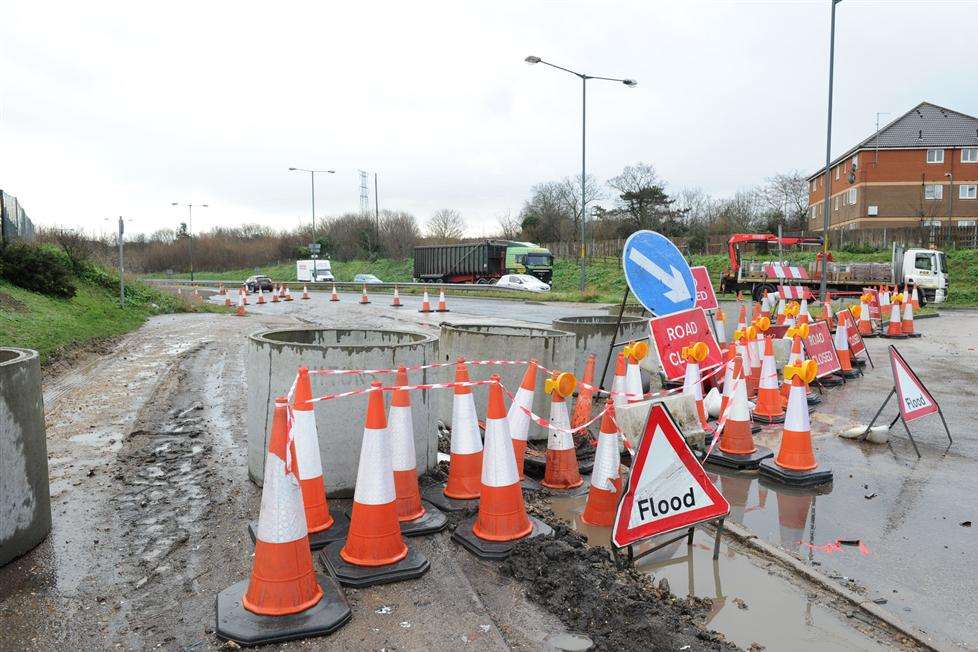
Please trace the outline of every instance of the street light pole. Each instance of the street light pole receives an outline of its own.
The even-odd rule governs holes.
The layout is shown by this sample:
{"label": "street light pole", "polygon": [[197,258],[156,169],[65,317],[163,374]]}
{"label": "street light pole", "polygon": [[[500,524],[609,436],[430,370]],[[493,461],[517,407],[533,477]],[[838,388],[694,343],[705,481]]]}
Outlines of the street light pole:
{"label": "street light pole", "polygon": [[[193,240],[192,217],[192,209],[194,205],[191,203],[187,203],[188,211],[187,236],[188,236],[189,259],[190,281],[194,282],[194,259]],[[209,207],[208,204],[198,204],[199,207],[205,208]],[[171,206],[179,206],[179,202],[171,202]]]}
{"label": "street light pole", "polygon": [[310,172],[311,190],[311,205],[312,211],[311,220],[313,235],[315,237],[315,175],[317,172],[322,173],[334,174],[336,170],[320,170],[306,169],[294,167],[288,167],[289,171]]}
{"label": "street light pole", "polygon": [[833,97],[836,6],[842,0],[830,0],[831,6],[830,49],[827,124],[827,131],[824,176],[825,187],[823,207],[823,250],[820,285],[820,296],[824,301],[827,291],[827,281],[829,238],[831,179],[830,175]]}
{"label": "street light pole", "polygon": [[121,307],[125,307],[124,264],[123,246],[124,238],[124,221],[122,216],[119,216],[118,221],[118,244],[119,266],[120,288],[120,303]]}
{"label": "street light pole", "polygon": [[525,57],[525,62],[532,65],[539,63],[573,74],[582,80],[582,150],[581,195],[582,203],[580,209],[580,248],[579,252],[580,268],[580,281],[579,288],[581,293],[585,292],[586,282],[586,265],[585,254],[586,232],[585,228],[586,218],[586,84],[589,79],[593,79],[618,82],[630,87],[637,86],[637,81],[630,79],[621,79],[587,75],[551,63],[533,55]]}

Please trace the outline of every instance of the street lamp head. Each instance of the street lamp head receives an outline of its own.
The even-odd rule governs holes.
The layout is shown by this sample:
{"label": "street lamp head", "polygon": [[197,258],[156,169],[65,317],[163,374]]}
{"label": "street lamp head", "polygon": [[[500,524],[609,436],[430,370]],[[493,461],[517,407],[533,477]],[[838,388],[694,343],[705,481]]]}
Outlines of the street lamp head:
{"label": "street lamp head", "polygon": [[632,79],[625,79],[621,82],[625,85],[629,87],[633,87],[637,86],[637,81]]}
{"label": "street lamp head", "polygon": [[208,204],[202,204],[201,207],[209,207]]}
{"label": "street lamp head", "polygon": [[178,204],[178,202],[172,202],[171,205],[173,206],[177,206]]}
{"label": "street lamp head", "polygon": [[327,170],[326,172],[330,174],[335,174],[335,170]]}
{"label": "street lamp head", "polygon": [[527,56],[524,61],[528,64],[532,65],[535,64],[539,63],[543,60],[539,57],[535,56],[530,55],[532,56]]}
{"label": "street lamp head", "polygon": [[298,168],[292,167],[288,167],[289,171],[296,171],[297,169]]}

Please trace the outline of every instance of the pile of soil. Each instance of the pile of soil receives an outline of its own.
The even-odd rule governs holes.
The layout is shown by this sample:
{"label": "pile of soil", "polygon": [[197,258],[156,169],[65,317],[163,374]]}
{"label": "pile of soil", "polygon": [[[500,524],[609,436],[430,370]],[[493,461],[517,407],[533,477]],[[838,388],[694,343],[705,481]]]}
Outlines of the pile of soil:
{"label": "pile of soil", "polygon": [[699,598],[680,599],[669,593],[668,588],[656,588],[650,576],[636,570],[617,570],[606,549],[589,547],[584,537],[557,522],[553,539],[543,537],[520,542],[499,572],[523,582],[528,597],[558,617],[570,630],[583,633],[592,639],[596,650],[737,650],[736,646],[725,640],[722,634],[702,628],[697,622],[710,608],[711,600]]}

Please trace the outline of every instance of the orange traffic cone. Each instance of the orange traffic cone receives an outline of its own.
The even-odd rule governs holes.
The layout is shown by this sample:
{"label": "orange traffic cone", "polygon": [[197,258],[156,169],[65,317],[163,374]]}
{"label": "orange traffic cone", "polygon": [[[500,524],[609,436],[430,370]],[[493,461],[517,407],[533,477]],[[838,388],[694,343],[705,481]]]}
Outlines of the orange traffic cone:
{"label": "orange traffic cone", "polygon": [[387,434],[387,424],[380,381],[373,381],[368,396],[368,409],[361,446],[356,484],[348,534],[345,540],[331,543],[321,552],[321,559],[342,584],[357,588],[418,577],[428,570],[429,562],[423,555],[407,546],[401,534],[398,515],[391,449]]}
{"label": "orange traffic cone", "polygon": [[616,513],[618,500],[621,492],[620,461],[618,444],[619,436],[618,429],[614,419],[615,411],[613,402],[609,400],[602,418],[592,473],[590,479],[587,501],[581,518],[586,524],[602,527],[612,527]]}
{"label": "orange traffic cone", "polygon": [[832,472],[829,468],[820,467],[815,459],[810,429],[808,405],[805,395],[805,385],[813,381],[817,373],[817,366],[814,360],[807,360],[800,365],[786,365],[784,369],[785,382],[790,382],[791,386],[780,447],[776,456],[759,464],[759,473],[778,482],[791,485],[812,486],[832,481]]}
{"label": "orange traffic cone", "polygon": [[861,373],[853,369],[848,337],[848,329],[847,324],[843,319],[839,319],[834,339],[834,346],[840,362],[841,370],[840,375],[848,379],[857,378]]}
{"label": "orange traffic cone", "polygon": [[752,302],[752,307],[751,320],[752,322],[760,318],[761,318],[761,313],[760,304],[757,302]]}
{"label": "orange traffic cone", "polygon": [[242,304],[246,306],[249,305],[248,294],[247,288],[245,287],[244,287],[239,290],[239,294],[242,296],[243,300]]}
{"label": "orange traffic cone", "polygon": [[570,423],[565,399],[572,394],[576,385],[576,379],[572,374],[564,372],[555,375],[545,381],[545,392],[551,397],[550,430],[546,459],[546,469],[542,485],[551,489],[573,489],[583,484],[579,469],[573,437],[569,431]]}
{"label": "orange traffic cone", "polygon": [[733,342],[726,350],[725,354],[724,371],[724,375],[722,383],[722,389],[721,400],[719,410],[719,417],[722,417],[729,403],[732,394],[734,382],[733,383],[734,361],[738,356],[737,347]]}
{"label": "orange traffic cone", "polygon": [[[571,422],[572,427],[576,428],[587,422],[591,417],[591,411],[593,396],[593,385],[595,373],[596,361],[596,354],[589,354],[584,367],[583,376],[583,383],[578,385],[578,395],[574,405]],[[587,384],[588,388],[583,387]]]}
{"label": "orange traffic cone", "polygon": [[750,365],[748,383],[748,392],[750,397],[756,397],[758,390],[760,381],[762,362],[763,343],[764,333],[768,324],[767,320],[762,321],[763,317],[753,320],[753,321],[747,332],[748,336],[747,349],[750,359]]}
{"label": "orange traffic cone", "polygon": [[279,287],[279,294],[281,299],[285,300],[288,293],[287,290],[286,286],[284,284],[280,284]]}
{"label": "orange traffic cone", "polygon": [[912,303],[905,303],[903,311],[903,317],[901,327],[902,334],[908,337],[919,337],[922,336],[914,331],[914,315],[913,317],[914,307]]}
{"label": "orange traffic cone", "polygon": [[276,303],[280,302],[279,294],[276,288],[273,287],[273,289],[270,293],[271,297],[271,301],[272,303]]}
{"label": "orange traffic cone", "polygon": [[708,348],[705,342],[698,342],[690,346],[683,347],[681,351],[681,358],[686,361],[686,366],[682,394],[693,397],[700,422],[705,431],[708,427],[707,417],[704,408],[701,375],[699,363],[703,361],[708,354]]}
{"label": "orange traffic cone", "polygon": [[428,313],[433,312],[430,305],[429,295],[426,287],[423,293],[423,297],[421,307],[418,312],[424,313]]}
{"label": "orange traffic cone", "polygon": [[519,477],[521,481],[525,479],[524,472],[524,463],[531,418],[527,412],[532,410],[533,403],[537,381],[537,359],[531,359],[528,364],[521,383],[513,399],[507,414],[507,420],[512,442]]}
{"label": "orange traffic cone", "polygon": [[226,295],[227,294],[226,289],[223,283],[222,283],[220,284],[219,285],[219,289],[218,294],[222,296]]}
{"label": "orange traffic cone", "polygon": [[232,304],[230,296],[225,295],[224,304],[224,306],[229,308],[232,307]]}
{"label": "orange traffic cone", "polygon": [[619,352],[616,357],[615,373],[612,384],[612,400],[618,408],[629,403],[626,393],[626,384],[627,364],[624,353]]}
{"label": "orange traffic cone", "polygon": [[878,295],[881,308],[887,307],[890,303],[890,294],[888,286],[881,285],[878,291]]}
{"label": "orange traffic cone", "polygon": [[770,302],[774,298],[769,296],[768,290],[764,290],[763,293],[761,302],[760,315],[762,317],[766,317],[770,320],[771,312]]}
{"label": "orange traffic cone", "polygon": [[340,300],[335,284],[332,287],[332,289],[330,299],[331,302],[339,302]]}
{"label": "orange traffic cone", "polygon": [[757,401],[753,413],[754,419],[762,423],[781,423],[784,419],[784,413],[779,392],[777,370],[774,355],[772,337],[766,337],[764,341],[764,356],[761,370]]}
{"label": "orange traffic cone", "polygon": [[300,298],[303,300],[309,300],[310,296],[306,285],[304,285],[302,294]]}
{"label": "orange traffic cone", "polygon": [[289,288],[287,287],[286,287],[284,292],[285,296],[284,297],[284,301],[293,301],[293,297]]}
{"label": "orange traffic cone", "polygon": [[727,341],[726,334],[725,314],[722,309],[717,309],[714,319],[715,332],[718,343],[722,345]]}
{"label": "orange traffic cone", "polygon": [[530,536],[544,534],[537,521],[530,519],[526,512],[503,401],[503,394],[498,375],[494,374],[490,377],[494,381],[489,387],[486,421],[484,454],[481,475],[481,495],[477,517],[460,523],[453,534],[452,539],[480,557],[491,559],[502,559],[508,556],[516,542]]}
{"label": "orange traffic cone", "polygon": [[366,285],[364,284],[362,287],[362,294],[359,302],[361,305],[370,303],[369,297],[368,297]]}
{"label": "orange traffic cone", "polygon": [[[799,366],[804,360],[802,341],[808,338],[810,330],[808,323],[797,325],[788,329],[786,336],[792,340],[788,364]],[[821,402],[821,398],[817,393],[812,391],[806,382],[805,388],[807,401],[809,405],[815,405]],[[791,384],[787,382],[781,383],[781,399],[782,407],[786,409],[790,392]]]}
{"label": "orange traffic cone", "polygon": [[807,324],[813,321],[812,317],[809,311],[808,302],[807,298],[802,298],[799,308],[799,315],[797,320],[797,324]]}
{"label": "orange traffic cone", "polygon": [[[446,485],[435,485],[426,489],[424,497],[444,511],[459,511],[475,507],[476,501],[479,500],[483,449],[472,388],[467,386],[456,386],[454,390],[451,431],[449,473]],[[455,382],[464,383],[470,380],[464,358],[458,358],[456,365]]]}
{"label": "orange traffic cone", "polygon": [[903,295],[897,294],[891,298],[891,308],[890,317],[886,331],[882,336],[887,338],[902,339],[907,336],[903,334],[902,325],[901,306],[903,299]]}
{"label": "orange traffic cone", "polygon": [[[433,505],[422,501],[419,488],[410,391],[403,389],[396,389],[393,393],[389,410],[388,431],[392,453],[392,462],[398,519],[400,523],[401,533],[406,536],[415,536],[433,533],[442,530],[447,524],[447,516]],[[400,387],[409,386],[409,381],[406,368],[402,366],[397,369],[396,384]]]}
{"label": "orange traffic cone", "polygon": [[221,591],[216,600],[216,633],[220,638],[252,645],[295,639],[332,632],[350,619],[351,611],[338,585],[328,576],[315,574],[307,533],[299,479],[295,475],[296,452],[288,433],[288,402],[283,396],[276,399],[264,471],[264,480],[251,577]]}
{"label": "orange traffic cone", "polygon": [[398,287],[395,284],[391,306],[392,307],[403,307],[399,295]]}
{"label": "orange traffic cone", "polygon": [[626,400],[630,403],[635,403],[644,400],[644,394],[639,363],[648,353],[648,343],[645,341],[633,342],[623,348],[623,352],[627,362],[625,381],[625,390],[628,395]]}
{"label": "orange traffic cone", "polygon": [[259,305],[262,305],[266,303],[264,296],[261,286],[258,289],[258,298],[256,303]]}
{"label": "orange traffic cone", "polygon": [[919,311],[920,307],[918,289],[916,283],[912,284],[911,297],[911,304],[914,311]]}
{"label": "orange traffic cone", "polygon": [[440,289],[436,312],[442,313],[450,311],[447,307],[445,297],[444,290]]}
{"label": "orange traffic cone", "polygon": [[247,315],[245,308],[245,299],[243,295],[239,295],[239,299],[235,315],[241,317]]}
{"label": "orange traffic cone", "polygon": [[835,326],[833,322],[833,315],[831,294],[828,291],[822,305],[822,320],[825,321],[830,331],[834,330]]}
{"label": "orange traffic cone", "polygon": [[858,319],[857,326],[858,331],[861,337],[865,338],[877,336],[870,318],[870,303],[873,298],[871,294],[865,294],[860,297],[861,304],[851,307],[852,314]]}
{"label": "orange traffic cone", "polygon": [[745,330],[747,326],[746,319],[746,306],[742,304],[739,307],[738,321],[737,325],[737,329]]}
{"label": "orange traffic cone", "polygon": [[706,461],[721,466],[738,469],[756,468],[760,461],[773,454],[771,450],[764,447],[756,446],[753,439],[751,418],[747,396],[747,386],[742,357],[735,357],[734,362],[730,403],[718,446],[712,452]]}

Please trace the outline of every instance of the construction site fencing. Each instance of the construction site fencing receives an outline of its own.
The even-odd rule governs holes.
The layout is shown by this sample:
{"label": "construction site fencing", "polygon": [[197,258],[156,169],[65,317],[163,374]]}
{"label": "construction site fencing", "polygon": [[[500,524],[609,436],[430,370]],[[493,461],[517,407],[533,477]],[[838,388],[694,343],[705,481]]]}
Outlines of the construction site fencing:
{"label": "construction site fencing", "polygon": [[5,245],[19,240],[30,241],[35,240],[35,230],[34,226],[15,196],[0,190],[0,244]]}

